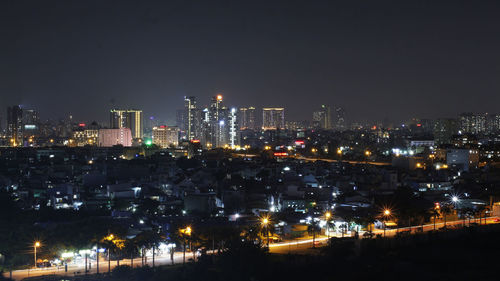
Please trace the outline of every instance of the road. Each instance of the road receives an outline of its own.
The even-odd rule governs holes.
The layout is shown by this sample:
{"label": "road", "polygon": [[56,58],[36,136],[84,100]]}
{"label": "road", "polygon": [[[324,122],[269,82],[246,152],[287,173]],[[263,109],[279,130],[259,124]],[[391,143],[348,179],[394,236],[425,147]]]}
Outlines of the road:
{"label": "road", "polygon": [[[270,244],[269,251],[273,253],[283,254],[288,253],[311,253],[311,249],[313,244],[313,238],[308,238],[306,239],[301,239]],[[390,237],[395,236],[398,232],[409,231],[415,233],[420,226],[407,227],[395,229],[386,229],[385,236]],[[438,230],[444,226],[444,222],[437,222],[434,229],[434,224],[426,224],[421,227],[424,233],[435,229]],[[315,239],[317,248],[327,245],[328,237],[321,235]],[[446,224],[447,228],[455,227],[463,225],[463,220],[456,220],[454,221],[448,221]],[[498,224],[500,217],[488,217],[485,224]],[[372,232],[376,235],[379,234],[383,236],[384,234],[384,229],[377,229]],[[339,234],[332,234],[331,237],[343,237]],[[479,219],[475,220],[471,220],[470,223],[479,223]],[[360,232],[359,237],[362,238],[364,232]],[[469,226],[468,220],[465,220],[465,225]],[[482,224],[484,224],[484,217],[482,220]]]}
{"label": "road", "polygon": [[[71,276],[84,274],[85,268],[84,264],[70,264],[66,273],[64,267],[56,268],[46,268],[18,270],[12,272],[12,278],[15,280],[21,280],[28,277],[33,277],[37,276],[50,275]],[[313,238],[302,238],[294,240],[275,243],[270,244],[269,249],[271,253],[283,254],[292,253],[309,253],[313,252],[312,248]],[[155,265],[167,265],[172,264],[170,255],[166,254],[155,258]],[[386,236],[391,237],[402,231],[409,231],[409,227],[395,229],[386,229]],[[321,235],[316,238],[316,246],[321,247],[327,244],[328,236]],[[108,261],[101,258],[99,264],[99,272],[102,273],[108,272]],[[174,255],[174,264],[181,264],[183,261],[183,252],[176,252]],[[463,220],[456,220],[445,223],[449,227],[462,226]],[[489,217],[486,221],[487,224],[495,224],[499,223],[499,217]],[[96,263],[94,259],[91,262],[91,268],[87,273],[92,274],[97,273]],[[434,224],[423,225],[423,232],[434,230]],[[141,267],[141,258],[136,258],[133,262],[134,267]],[[131,265],[130,259],[120,260],[120,265]],[[372,233],[384,235],[384,229],[377,229]],[[186,252],[186,261],[193,258],[192,252]],[[148,266],[152,266],[152,257],[148,255],[147,262]],[[445,222],[437,222],[436,229],[442,228]],[[117,265],[117,261],[111,261],[111,270]],[[419,226],[413,226],[410,230],[414,233]],[[329,237],[343,237],[337,233]],[[471,223],[480,222],[477,220],[471,220]],[[8,277],[10,273],[3,274]],[[464,225],[468,225],[467,219]],[[362,237],[363,233],[362,231],[359,236]],[[484,225],[484,218],[482,222]]]}
{"label": "road", "polygon": [[[290,155],[283,158],[294,158],[300,160],[315,162],[315,161],[334,162],[343,162],[353,164],[366,164],[380,166],[385,166],[392,165],[391,163],[385,162],[365,161],[343,160],[338,160],[326,158],[304,157],[305,156],[294,155]],[[233,153],[233,156],[246,158],[245,157],[253,158],[251,157],[257,157],[258,155],[253,154]]]}
{"label": "road", "polygon": [[391,163],[383,162],[367,161],[363,161],[343,160],[339,160],[324,158],[316,158],[300,156],[288,156],[290,157],[301,160],[314,162],[315,161],[334,162],[344,162],[352,164],[366,164],[380,166],[386,166],[391,165]]}
{"label": "road", "polygon": [[[72,276],[85,274],[85,266],[83,262],[82,264],[69,264],[67,272],[65,272],[65,266],[49,268],[43,268],[20,270],[12,271],[12,278],[15,280],[21,280],[28,277],[32,277],[49,275]],[[155,257],[155,265],[170,265],[172,262],[169,253],[162,256]],[[108,273],[108,261],[101,258],[99,261],[99,273]],[[174,255],[174,264],[183,264],[183,252],[176,252]],[[93,274],[97,273],[96,260],[91,260],[90,270],[88,270],[88,274]],[[133,267],[141,267],[141,258],[135,258],[133,261]],[[124,259],[119,262],[120,265],[131,265],[131,259]],[[192,252],[186,252],[186,262],[194,257],[193,256]],[[148,255],[147,262],[148,266],[152,266],[152,257]],[[117,262],[113,260],[111,263],[111,270],[117,266]],[[9,278],[9,274],[8,272],[3,275]]]}

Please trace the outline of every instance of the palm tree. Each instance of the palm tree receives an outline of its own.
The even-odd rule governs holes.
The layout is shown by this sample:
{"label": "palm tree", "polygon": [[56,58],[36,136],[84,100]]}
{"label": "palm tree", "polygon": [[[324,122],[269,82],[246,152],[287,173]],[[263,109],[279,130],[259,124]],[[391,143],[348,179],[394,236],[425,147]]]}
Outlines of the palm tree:
{"label": "palm tree", "polygon": [[419,218],[420,222],[420,226],[423,231],[423,226],[425,221],[432,215],[429,211],[429,210],[425,208],[421,208],[417,213],[417,215]]}
{"label": "palm tree", "polygon": [[152,250],[152,266],[155,267],[155,260],[156,250],[159,246],[160,242],[165,239],[164,238],[159,232],[157,229],[152,229],[154,230],[150,230],[140,233],[138,236],[138,245],[142,245],[142,251],[143,251],[142,255],[144,258],[144,252],[145,248],[153,249]]}
{"label": "palm tree", "polygon": [[436,218],[440,216],[440,214],[439,209],[435,208],[433,208],[430,212],[434,219],[433,220],[433,230],[436,230]]}
{"label": "palm tree", "polygon": [[441,214],[443,215],[444,223],[444,228],[446,228],[447,224],[446,226],[447,221],[446,218],[447,220],[447,215],[449,215],[450,214],[452,210],[450,206],[450,205],[447,204],[441,207]]}
{"label": "palm tree", "polygon": [[465,227],[465,221],[466,213],[467,213],[465,208],[462,208],[456,211],[460,214],[460,215],[462,218],[462,227]]}
{"label": "palm tree", "polygon": [[137,240],[134,238],[130,239],[127,239],[125,242],[125,246],[124,250],[126,254],[130,256],[130,262],[131,268],[133,268],[133,264],[134,256],[136,255],[137,251]]}
{"label": "palm tree", "polygon": [[318,224],[318,222],[313,219],[312,221],[311,219],[311,223],[308,227],[308,232],[313,235],[313,248],[315,248],[315,244],[316,234],[320,232],[320,228]]}
{"label": "palm tree", "polygon": [[478,206],[477,209],[477,213],[479,216],[479,223],[481,226],[482,220],[482,214],[484,213],[486,216],[486,207],[481,205],[482,206]]}
{"label": "palm tree", "polygon": [[141,266],[144,266],[145,264],[145,250],[148,246],[149,242],[148,244],[147,235],[143,232],[139,234],[134,238],[135,240],[136,245],[140,250],[141,262]]}
{"label": "palm tree", "polygon": [[110,240],[106,239],[103,239],[101,242],[103,246],[105,246],[107,252],[108,264],[108,273],[110,273],[111,269],[111,252],[114,251],[114,247],[115,247],[114,243]]}

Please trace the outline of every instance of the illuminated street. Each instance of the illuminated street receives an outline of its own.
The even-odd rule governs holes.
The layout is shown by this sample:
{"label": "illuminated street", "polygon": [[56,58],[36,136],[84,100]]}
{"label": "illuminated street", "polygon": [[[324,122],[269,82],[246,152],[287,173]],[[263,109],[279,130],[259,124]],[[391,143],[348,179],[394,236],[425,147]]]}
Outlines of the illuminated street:
{"label": "illuminated street", "polygon": [[[37,276],[50,275],[72,276],[85,274],[85,268],[84,264],[76,265],[70,264],[66,273],[63,266],[58,268],[54,267],[22,270],[12,271],[12,278],[16,280],[21,280],[24,278]],[[155,257],[155,266],[172,264],[169,254],[168,256]],[[108,261],[100,259],[99,264],[99,273],[108,273]],[[183,264],[183,253],[178,252],[174,254],[174,264]],[[88,274],[93,274],[97,273],[96,263],[92,260],[91,265],[91,269],[88,270]],[[133,263],[134,267],[141,267],[141,258],[135,258]],[[130,259],[120,260],[120,265],[130,265],[131,263]],[[186,252],[186,262],[194,257],[191,252]],[[114,259],[111,263],[111,270],[118,265]],[[152,266],[152,257],[149,255],[147,265]],[[10,273],[5,273],[4,276],[8,277]]]}

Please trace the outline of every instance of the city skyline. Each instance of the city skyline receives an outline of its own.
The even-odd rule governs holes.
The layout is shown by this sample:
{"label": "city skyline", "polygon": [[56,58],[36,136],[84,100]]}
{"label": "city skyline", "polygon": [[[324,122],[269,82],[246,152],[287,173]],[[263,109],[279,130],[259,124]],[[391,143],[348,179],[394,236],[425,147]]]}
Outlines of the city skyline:
{"label": "city skyline", "polygon": [[331,0],[203,1],[9,0],[0,4],[0,153],[0,280],[190,281],[363,280],[459,280],[497,280],[496,257],[500,223],[500,41],[500,0],[340,1]]}
{"label": "city skyline", "polygon": [[1,46],[1,108],[14,104],[23,104],[38,109],[44,119],[72,115],[79,119],[104,121],[109,107],[142,108],[145,113],[166,120],[175,120],[175,110],[181,106],[183,96],[198,96],[202,101],[221,91],[227,98],[228,104],[239,106],[252,105],[258,107],[283,106],[299,120],[309,119],[310,113],[318,104],[346,107],[348,119],[355,121],[372,119],[398,121],[414,117],[427,118],[450,117],[463,112],[494,112],[500,99],[497,68],[499,40],[495,33],[499,4],[490,0],[469,5],[464,1],[455,1],[451,6],[443,2],[405,3],[386,1],[368,4],[362,8],[346,3],[316,2],[312,5],[284,2],[261,3],[211,5],[207,3],[151,3],[137,7],[131,2],[123,1],[118,5],[91,1],[78,4],[63,2],[29,2],[27,6],[11,1],[2,9],[1,24],[6,27],[5,40],[10,43]]}

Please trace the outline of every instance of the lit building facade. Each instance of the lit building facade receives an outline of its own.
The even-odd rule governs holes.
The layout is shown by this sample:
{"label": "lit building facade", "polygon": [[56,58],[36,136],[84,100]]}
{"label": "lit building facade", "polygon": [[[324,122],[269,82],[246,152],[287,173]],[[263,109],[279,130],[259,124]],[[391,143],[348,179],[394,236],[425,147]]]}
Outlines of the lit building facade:
{"label": "lit building facade", "polygon": [[265,130],[271,130],[284,129],[285,127],[285,109],[283,108],[263,108],[263,118],[262,129]]}
{"label": "lit building facade", "polygon": [[331,111],[329,106],[325,105],[321,105],[321,106],[320,110],[313,112],[313,125],[314,127],[323,129],[327,130],[332,129],[331,115]]}
{"label": "lit building facade", "polygon": [[213,97],[210,104],[209,115],[209,128],[210,130],[209,137],[212,147],[222,147],[228,144],[227,136],[226,132],[228,124],[226,124],[227,108],[223,106],[223,96],[219,94]]}
{"label": "lit building facade", "polygon": [[345,111],[343,107],[336,107],[334,108],[335,112],[335,129],[340,130],[346,130]]}
{"label": "lit building facade", "polygon": [[26,141],[35,137],[38,136],[39,130],[39,118],[38,113],[36,110],[32,109],[23,109],[22,115],[23,129],[23,134],[25,141]]}
{"label": "lit building facade", "polygon": [[81,123],[77,129],[73,131],[73,135],[72,137],[75,146],[83,147],[84,145],[97,146],[99,143],[99,128],[98,124],[94,122],[88,126],[85,124]]}
{"label": "lit building facade", "polygon": [[190,140],[199,139],[200,137],[201,114],[197,107],[196,103],[196,99],[193,95],[189,97],[184,97],[184,108],[183,127],[180,128],[185,132],[185,139]]}
{"label": "lit building facade", "polygon": [[113,109],[110,113],[110,127],[113,129],[129,128],[132,134],[132,138],[137,139],[141,139],[143,136],[143,114],[142,110],[129,110]]}
{"label": "lit building facade", "polygon": [[256,111],[255,107],[243,107],[239,109],[238,113],[240,128],[240,130],[255,130],[257,129],[256,122]]}
{"label": "lit building facade", "polygon": [[486,132],[486,115],[484,114],[466,113],[462,113],[459,117],[460,126],[459,131],[463,134],[468,134],[466,133],[475,134],[481,134]]}
{"label": "lit building facade", "polygon": [[229,145],[232,149],[233,148],[241,143],[238,141],[240,140],[239,133],[239,128],[237,116],[238,116],[236,108],[232,108],[229,112],[228,120],[229,126],[229,133],[228,131],[229,137]]}
{"label": "lit building facade", "polygon": [[20,106],[16,105],[7,108],[7,134],[9,138],[10,144],[12,146],[21,146],[23,138],[23,122],[22,115],[23,117],[23,112]]}
{"label": "lit building facade", "polygon": [[500,132],[500,114],[490,114],[492,115],[488,115],[487,122],[487,133],[491,134]]}
{"label": "lit building facade", "polygon": [[99,147],[111,147],[115,145],[123,145],[124,147],[128,147],[132,146],[132,134],[130,128],[121,128],[117,129],[99,129]]}
{"label": "lit building facade", "polygon": [[152,138],[153,143],[156,145],[160,146],[162,148],[167,148],[172,146],[177,147],[179,143],[179,137],[180,129],[177,127],[171,127],[162,125],[162,126],[153,127]]}

